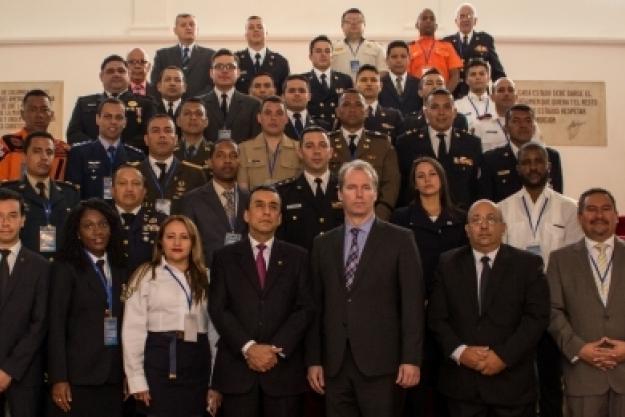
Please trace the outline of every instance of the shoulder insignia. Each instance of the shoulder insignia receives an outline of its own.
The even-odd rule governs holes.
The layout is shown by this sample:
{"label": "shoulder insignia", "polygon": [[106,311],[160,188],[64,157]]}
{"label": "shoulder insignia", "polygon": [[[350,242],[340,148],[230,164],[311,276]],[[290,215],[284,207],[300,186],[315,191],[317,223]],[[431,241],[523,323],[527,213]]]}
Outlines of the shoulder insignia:
{"label": "shoulder insignia", "polygon": [[128,161],[124,164],[126,164],[130,166],[136,167],[138,168],[140,166],[141,162],[142,161]]}
{"label": "shoulder insignia", "polygon": [[184,160],[180,162],[183,164],[181,165],[185,165],[192,168],[202,170],[204,169],[204,166],[199,165],[194,163],[189,162],[189,161]]}
{"label": "shoulder insignia", "polygon": [[74,147],[78,147],[86,145],[95,143],[95,141],[91,140],[85,140],[87,141],[78,142],[71,145],[72,149]]}
{"label": "shoulder insignia", "polygon": [[54,180],[54,184],[61,187],[70,188],[76,191],[79,191],[79,185],[68,181]]}
{"label": "shoulder insignia", "polygon": [[19,181],[21,180],[4,180],[0,181],[0,186],[10,186],[15,185],[21,182]]}
{"label": "shoulder insignia", "polygon": [[277,182],[273,185],[276,187],[279,187],[287,185],[292,183],[296,181],[298,177],[296,176],[294,177],[288,178]]}
{"label": "shoulder insignia", "polygon": [[123,143],[125,144],[123,144],[125,148],[141,154],[143,155],[144,154],[142,150],[134,146],[127,144]]}

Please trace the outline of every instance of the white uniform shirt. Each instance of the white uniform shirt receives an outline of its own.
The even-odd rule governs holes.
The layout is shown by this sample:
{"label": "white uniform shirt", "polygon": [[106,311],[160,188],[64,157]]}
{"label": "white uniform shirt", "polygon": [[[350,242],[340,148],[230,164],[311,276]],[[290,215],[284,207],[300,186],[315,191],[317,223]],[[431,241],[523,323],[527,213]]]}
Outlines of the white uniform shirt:
{"label": "white uniform shirt", "polygon": [[[364,39],[361,44],[352,45],[343,40],[338,41],[334,43],[331,61],[331,69],[341,72],[351,76],[354,81],[359,67],[368,64],[375,66],[380,71],[386,71],[387,67],[385,57],[385,52],[381,45],[376,42]],[[351,61],[358,61],[358,68],[352,66]]]}
{"label": "white uniform shirt", "polygon": [[470,91],[468,95],[461,98],[455,101],[455,105],[458,113],[464,115],[467,119],[469,129],[471,129],[478,120],[478,118],[483,116],[486,114],[490,114],[492,119],[497,114],[495,104],[486,91],[480,97]]}

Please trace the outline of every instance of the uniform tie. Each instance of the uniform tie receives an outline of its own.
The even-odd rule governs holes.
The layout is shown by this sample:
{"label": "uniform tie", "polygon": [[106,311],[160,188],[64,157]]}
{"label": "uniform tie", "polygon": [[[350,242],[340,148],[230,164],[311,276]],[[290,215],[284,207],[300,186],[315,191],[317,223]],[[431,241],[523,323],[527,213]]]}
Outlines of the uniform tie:
{"label": "uniform tie", "polygon": [[46,191],[46,187],[44,183],[40,181],[36,183],[36,187],[38,190],[38,194],[42,199],[46,200],[47,198]]}
{"label": "uniform tie", "polygon": [[255,60],[254,67],[255,73],[259,73],[261,69],[261,63],[260,61],[261,55],[260,53],[256,53],[255,56]]}
{"label": "uniform tie", "polygon": [[443,133],[439,133],[435,136],[437,136],[439,140],[438,149],[438,157],[437,159],[441,162],[445,161],[447,159],[448,155],[447,149],[445,141],[445,134]]}
{"label": "uniform tie", "polygon": [[187,147],[187,155],[190,157],[194,157],[196,153],[197,148],[193,145],[191,145]]}
{"label": "uniform tie", "polygon": [[257,245],[258,253],[256,257],[256,265],[259,282],[261,289],[265,287],[266,275],[267,271],[266,264],[263,253],[266,248],[266,244],[261,243]]}
{"label": "uniform tie", "polygon": [[116,150],[115,146],[112,145],[107,148],[107,154],[111,164],[111,167],[114,163],[115,159]]}
{"label": "uniform tie", "polygon": [[483,266],[480,278],[479,292],[478,296],[479,310],[480,315],[481,315],[484,307],[486,290],[489,283],[490,275],[491,274],[490,259],[488,256],[482,256],[481,261]]}
{"label": "uniform tie", "polygon": [[357,146],[356,141],[356,140],[358,137],[358,135],[354,134],[350,135],[349,134],[350,141],[348,146],[351,154],[351,157],[354,158]]}
{"label": "uniform tie", "polygon": [[174,119],[174,112],[173,108],[174,102],[172,101],[168,101],[168,108],[167,113],[170,117],[170,118]]}
{"label": "uniform tie", "polygon": [[463,56],[467,50],[468,51],[469,42],[468,41],[468,35],[464,34],[463,36],[462,51]]}
{"label": "uniform tie", "polygon": [[158,178],[158,181],[161,186],[163,186],[163,183],[165,179],[165,175],[166,173],[167,167],[166,163],[162,162],[156,162],[156,164],[160,171]]}
{"label": "uniform tie", "polygon": [[125,226],[129,226],[133,223],[136,216],[135,214],[129,212],[120,213],[123,220],[123,222]]}
{"label": "uniform tie", "polygon": [[182,63],[183,68],[187,66],[190,60],[190,51],[189,47],[186,46],[183,48]]}
{"label": "uniform tie", "polygon": [[321,80],[321,84],[322,90],[326,95],[329,91],[329,86],[327,82],[327,77],[325,73],[324,73],[320,75]]}
{"label": "uniform tie", "polygon": [[324,195],[322,187],[322,182],[324,181],[320,178],[318,177],[314,179],[314,180],[316,184],[315,197],[316,199],[321,200],[323,199]]}
{"label": "uniform tie", "polygon": [[294,123],[294,127],[296,131],[297,137],[297,139],[299,139],[301,135],[304,128],[303,126],[301,113],[297,112],[295,112],[294,114],[293,112]]}
{"label": "uniform tie", "polygon": [[221,111],[224,118],[224,121],[227,116],[228,110],[228,96],[226,93],[222,93],[221,98]]}
{"label": "uniform tie", "polygon": [[352,228],[350,231],[352,235],[352,239],[349,251],[346,262],[345,269],[345,283],[347,291],[351,290],[354,281],[355,275],[359,260],[359,254],[358,235],[361,230],[357,228]]}

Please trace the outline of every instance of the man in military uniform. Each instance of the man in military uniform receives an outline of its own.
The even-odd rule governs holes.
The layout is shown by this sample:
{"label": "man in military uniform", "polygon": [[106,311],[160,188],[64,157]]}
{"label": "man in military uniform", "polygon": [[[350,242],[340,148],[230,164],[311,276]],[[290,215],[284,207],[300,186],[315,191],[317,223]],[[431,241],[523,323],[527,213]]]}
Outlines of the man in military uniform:
{"label": "man in military uniform", "polygon": [[388,66],[389,72],[381,77],[382,87],[378,100],[381,106],[394,108],[400,111],[404,117],[411,113],[420,111],[422,106],[422,101],[418,93],[419,79],[408,73],[409,53],[409,48],[405,41],[397,40],[389,43],[387,47],[386,60]]}
{"label": "man in military uniform", "polygon": [[257,98],[261,102],[266,98],[271,96],[276,95],[276,91],[275,83],[272,77],[272,75],[267,72],[263,72],[261,71],[253,76],[251,80],[250,85],[248,92],[249,96]]}
{"label": "man in military uniform", "polygon": [[128,65],[129,77],[130,83],[129,88],[132,93],[137,96],[147,96],[155,98],[155,86],[146,80],[152,66],[150,61],[148,60],[146,51],[142,48],[134,48],[129,51],[126,57],[126,61]]}
{"label": "man in military uniform", "polygon": [[371,65],[363,65],[359,70],[356,79],[356,88],[364,97],[366,101],[366,112],[365,129],[368,130],[382,133],[390,138],[393,145],[397,137],[404,132],[403,122],[403,118],[399,110],[392,108],[386,108],[381,106],[378,101],[378,96],[382,87],[379,71]]}
{"label": "man in military uniform", "polygon": [[302,247],[311,252],[314,237],[343,224],[343,212],[342,205],[338,198],[338,179],[329,169],[329,162],[334,151],[324,130],[316,125],[304,129],[299,145],[298,154],[302,161],[304,172],[300,175],[276,184],[282,203],[282,222],[277,232],[279,238]]}
{"label": "man in military uniform", "polygon": [[267,72],[272,76],[278,95],[282,93],[282,84],[290,72],[289,64],[287,60],[283,55],[271,50],[266,47],[266,31],[261,17],[257,16],[251,16],[247,19],[245,36],[247,43],[247,48],[236,52],[240,67],[240,75],[237,81],[236,86],[237,90],[245,94],[248,93],[251,81],[254,75],[261,72]]}
{"label": "man in military uniform", "polygon": [[418,157],[427,156],[437,159],[445,169],[453,203],[461,209],[467,210],[473,202],[478,199],[478,179],[482,162],[481,144],[479,138],[471,135],[462,130],[455,129],[452,124],[456,113],[453,97],[449,91],[443,88],[432,90],[424,104],[424,108],[428,123],[427,128],[419,130],[410,131],[399,137],[396,145],[399,158],[399,164],[402,175],[402,202],[407,203],[409,176],[413,161]]}
{"label": "man in military uniform", "polygon": [[343,163],[356,159],[360,159],[369,162],[377,171],[379,178],[379,187],[375,210],[377,216],[384,220],[388,220],[394,208],[399,192],[401,178],[398,166],[397,155],[387,135],[364,130],[364,126],[366,114],[366,104],[365,99],[356,89],[349,89],[344,91],[339,101],[337,109],[337,116],[341,124],[341,129],[328,134],[333,148],[333,153],[330,163],[330,169],[336,175]]}
{"label": "man in military uniform", "polygon": [[473,132],[476,122],[484,120],[492,119],[495,111],[495,104],[490,97],[488,89],[490,80],[490,69],[488,63],[481,59],[477,58],[466,62],[464,67],[465,75],[465,81],[469,87],[469,93],[463,97],[456,100],[456,106],[457,112],[464,115],[467,119],[469,126],[469,130]]}
{"label": "man in military uniform", "polygon": [[33,132],[27,136],[24,142],[25,164],[26,169],[23,178],[2,183],[1,187],[11,189],[18,192],[24,199],[26,221],[20,233],[20,239],[26,247],[41,254],[49,259],[53,258],[62,240],[65,221],[69,212],[81,200],[77,187],[69,183],[53,180],[50,176],[55,150],[54,138],[48,132]]}
{"label": "man in military uniform", "polygon": [[[473,58],[480,58],[488,62],[491,69],[491,79],[495,82],[498,78],[506,76],[504,69],[496,52],[493,37],[486,32],[474,31],[474,28],[477,22],[477,14],[475,9],[470,3],[464,3],[459,6],[456,12],[455,22],[459,31],[455,34],[443,38],[444,41],[451,42],[459,56],[466,62]],[[460,98],[469,93],[469,88],[465,81],[464,69],[460,69],[460,75],[459,82],[454,91],[454,98]]]}
{"label": "man in military uniform", "polygon": [[113,184],[112,191],[114,207],[121,220],[123,237],[122,242],[129,272],[132,273],[140,265],[152,259],[154,243],[159,230],[160,225],[166,216],[155,211],[153,205],[143,204],[146,193],[146,179],[137,167],[129,165],[121,165],[113,175]]}
{"label": "man in military uniform", "polygon": [[288,76],[284,83],[283,92],[283,98],[287,112],[288,120],[284,132],[289,138],[299,140],[304,129],[309,126],[315,124],[307,109],[308,104],[310,100],[310,87],[307,78],[303,75],[293,74]]}
{"label": "man in military uniform", "polygon": [[126,125],[126,112],[123,102],[114,98],[107,98],[99,103],[95,120],[99,130],[96,140],[90,140],[72,145],[69,156],[66,176],[67,180],[80,187],[81,199],[96,197],[111,200],[112,174],[120,165],[130,161],[140,161],[144,159],[144,155],[142,151],[121,141],[121,135]]}
{"label": "man in military uniform", "polygon": [[311,98],[308,104],[308,111],[315,122],[326,130],[332,130],[334,127],[336,115],[335,111],[339,96],[346,89],[353,87],[353,79],[348,75],[331,69],[331,61],[333,46],[329,38],[324,35],[319,35],[310,42],[309,49],[309,58],[313,66],[312,70],[304,75],[308,78],[311,91]]}
{"label": "man in military uniform", "polygon": [[207,175],[210,174],[210,155],[213,147],[213,143],[205,139],[203,135],[204,131],[210,122],[206,114],[206,110],[201,99],[197,98],[188,98],[181,105],[176,119],[177,125],[181,133],[173,155],[181,161],[186,161],[202,167]]}
{"label": "man in military uniform", "polygon": [[[484,154],[484,161],[480,178],[480,194],[485,197],[495,202],[499,202],[518,191],[523,187],[516,168],[518,151],[521,146],[534,139],[536,128],[534,111],[529,106],[522,104],[515,104],[507,111],[505,119],[505,128],[509,140],[506,145],[492,149]],[[550,176],[550,186],[559,193],[563,193],[563,178],[559,152],[547,146],[548,160],[551,165]]]}
{"label": "man in military uniform", "polygon": [[186,84],[183,71],[179,68],[174,66],[170,66],[163,69],[161,76],[157,83],[156,87],[161,97],[158,99],[156,109],[158,113],[163,113],[167,114],[173,119],[175,119],[182,101],[183,96],[186,91]]}
{"label": "man in military uniform", "polygon": [[381,71],[386,71],[386,65],[384,51],[380,44],[364,39],[365,18],[362,12],[356,8],[351,8],[344,12],[341,18],[341,27],[345,36],[343,40],[335,42],[332,57],[332,69],[350,75],[354,81],[358,71],[362,65],[368,64],[376,67]]}
{"label": "man in military uniform", "polygon": [[180,202],[185,193],[206,183],[206,177],[201,167],[186,161],[181,161],[173,155],[177,140],[174,121],[165,114],[158,114],[148,122],[148,131],[145,138],[148,149],[148,156],[143,162],[136,164],[146,180],[147,194],[145,198],[146,203],[154,206],[156,211],[165,215],[176,214],[180,213]]}
{"label": "man in military uniform", "polygon": [[67,130],[67,138],[69,144],[96,139],[98,135],[98,126],[96,122],[96,111],[100,102],[107,98],[117,98],[124,103],[126,124],[121,136],[122,142],[144,150],[143,137],[148,120],[155,112],[154,102],[149,98],[134,95],[129,89],[129,81],[127,64],[121,56],[111,55],[104,59],[101,65],[100,78],[104,89],[103,93],[79,97],[74,108]]}

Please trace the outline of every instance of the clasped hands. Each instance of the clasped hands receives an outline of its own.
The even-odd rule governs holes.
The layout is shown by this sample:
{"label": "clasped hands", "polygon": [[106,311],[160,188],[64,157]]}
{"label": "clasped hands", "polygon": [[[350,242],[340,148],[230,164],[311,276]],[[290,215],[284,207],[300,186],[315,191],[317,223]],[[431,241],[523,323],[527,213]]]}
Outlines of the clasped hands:
{"label": "clasped hands", "polygon": [[460,363],[465,366],[479,372],[483,375],[488,376],[496,375],[505,369],[506,365],[493,350],[486,346],[467,346],[460,356]]}
{"label": "clasped hands", "polygon": [[278,354],[282,352],[282,349],[275,346],[255,343],[250,346],[247,350],[245,357],[248,367],[254,371],[263,373],[268,371],[276,365],[278,361]]}
{"label": "clasped hands", "polygon": [[587,343],[579,350],[578,357],[585,362],[595,367],[604,371],[612,369],[625,360],[625,341],[607,338],[606,336],[596,341]]}

